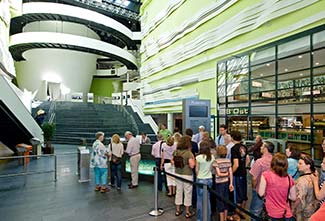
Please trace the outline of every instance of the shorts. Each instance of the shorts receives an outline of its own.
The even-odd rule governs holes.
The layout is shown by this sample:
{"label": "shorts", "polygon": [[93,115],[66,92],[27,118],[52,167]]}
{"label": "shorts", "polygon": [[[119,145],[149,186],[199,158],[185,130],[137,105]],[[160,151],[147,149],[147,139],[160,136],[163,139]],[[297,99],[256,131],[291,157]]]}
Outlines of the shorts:
{"label": "shorts", "polygon": [[246,201],[248,200],[247,193],[247,180],[246,176],[234,176],[233,179],[234,185],[235,203],[240,204],[244,202],[242,201]]}

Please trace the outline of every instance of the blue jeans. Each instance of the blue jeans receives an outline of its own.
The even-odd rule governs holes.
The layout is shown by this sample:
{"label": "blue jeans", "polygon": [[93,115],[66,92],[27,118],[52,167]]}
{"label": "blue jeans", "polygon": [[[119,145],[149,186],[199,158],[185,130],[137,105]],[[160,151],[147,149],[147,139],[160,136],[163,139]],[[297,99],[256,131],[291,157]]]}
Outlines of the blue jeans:
{"label": "blue jeans", "polygon": [[[197,221],[199,221],[203,220],[203,207],[202,209],[203,201],[203,187],[199,186],[198,185],[196,190],[197,192]],[[198,184],[199,183],[206,184],[211,188],[212,184],[212,179],[197,179]],[[211,208],[209,198],[210,198],[210,194],[208,191],[208,203],[207,201],[208,209],[208,220],[210,220],[211,214]]]}
{"label": "blue jeans", "polygon": [[121,162],[117,164],[116,164],[112,162],[110,163],[111,171],[111,184],[114,185],[115,183],[115,176],[117,180],[117,187],[121,187],[122,181],[122,176],[121,172],[122,164]]}
{"label": "blue jeans", "polygon": [[[253,189],[252,192],[252,198],[250,208],[250,212],[259,217],[261,214],[261,212],[263,208],[263,201],[258,195],[255,189]],[[250,219],[253,221],[254,221],[254,219]]]}
{"label": "blue jeans", "polygon": [[96,167],[94,168],[95,178],[95,182],[97,186],[105,186],[107,183],[107,179],[108,169],[106,168],[100,168]]}

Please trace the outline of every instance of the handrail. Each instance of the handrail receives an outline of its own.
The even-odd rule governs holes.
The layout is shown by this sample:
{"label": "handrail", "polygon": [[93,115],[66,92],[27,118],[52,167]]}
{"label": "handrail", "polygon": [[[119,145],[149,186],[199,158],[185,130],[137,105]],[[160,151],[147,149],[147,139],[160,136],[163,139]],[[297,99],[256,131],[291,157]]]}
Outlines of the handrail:
{"label": "handrail", "polygon": [[56,106],[55,101],[52,101],[49,109],[49,117],[50,115],[49,119],[49,123],[53,123],[55,119],[56,113],[55,114]]}
{"label": "handrail", "polygon": [[124,117],[126,118],[128,122],[130,122],[132,127],[132,131],[136,134],[133,135],[138,135],[139,133],[139,129],[137,124],[132,114],[129,113],[126,108],[122,105],[113,105],[117,110],[123,114],[123,118]]}
{"label": "handrail", "polygon": [[130,105],[134,112],[138,113],[143,122],[149,124],[153,131],[156,132],[160,129],[159,128],[158,126],[151,116],[145,115],[141,107],[135,103],[133,99],[128,99]]}
{"label": "handrail", "polygon": [[139,21],[140,17],[137,13],[130,10],[126,8],[117,6],[111,3],[106,1],[102,1],[98,2],[97,1],[81,0],[72,0],[79,3],[83,3],[83,4],[92,6],[120,16],[124,16],[130,18],[128,19],[133,19],[137,21]]}

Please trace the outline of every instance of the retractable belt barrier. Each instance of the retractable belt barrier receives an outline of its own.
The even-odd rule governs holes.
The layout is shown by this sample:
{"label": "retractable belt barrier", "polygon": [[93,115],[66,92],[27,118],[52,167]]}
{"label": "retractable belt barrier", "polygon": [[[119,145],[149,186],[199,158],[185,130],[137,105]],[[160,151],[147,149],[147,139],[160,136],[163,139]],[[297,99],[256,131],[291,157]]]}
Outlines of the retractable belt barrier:
{"label": "retractable belt barrier", "polygon": [[[249,211],[241,207],[227,199],[226,199],[221,196],[214,190],[209,187],[208,187],[208,191],[213,194],[216,195],[217,198],[225,203],[230,206],[236,208],[242,212],[246,214],[252,218],[256,220],[260,221],[264,220],[262,218],[257,216],[253,214]],[[193,185],[199,186],[202,188],[204,187],[202,186],[207,186],[206,184],[199,183],[185,179],[176,175],[165,171],[166,174],[180,180],[185,182],[190,183]]]}

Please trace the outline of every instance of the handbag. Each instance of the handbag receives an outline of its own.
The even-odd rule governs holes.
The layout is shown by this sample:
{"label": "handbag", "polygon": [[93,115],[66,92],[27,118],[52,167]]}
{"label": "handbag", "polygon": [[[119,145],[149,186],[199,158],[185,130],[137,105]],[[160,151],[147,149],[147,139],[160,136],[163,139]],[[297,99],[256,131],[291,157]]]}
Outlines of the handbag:
{"label": "handbag", "polygon": [[116,155],[112,154],[112,158],[111,161],[115,164],[119,164],[121,161],[121,157],[117,157]]}
{"label": "handbag", "polygon": [[[265,197],[263,197],[263,208],[261,214],[261,220],[264,221],[271,221],[271,217],[268,214],[267,209],[266,211],[265,201]],[[288,182],[289,182],[288,184],[289,188],[288,186],[288,191],[287,196],[286,203],[289,202],[290,185],[290,178],[288,175]],[[287,213],[286,208],[283,214],[283,217],[276,220],[282,221],[285,221],[286,217],[286,211]]]}
{"label": "handbag", "polygon": [[[117,164],[119,164],[120,163],[122,158],[120,157],[118,157],[112,153],[112,155],[111,159],[112,163]],[[111,152],[112,150],[112,143],[110,144],[111,148]]]}

